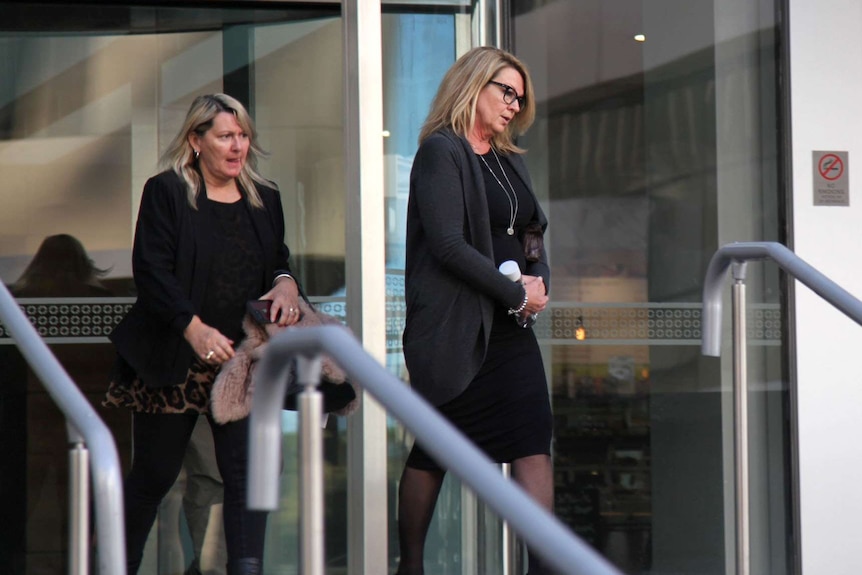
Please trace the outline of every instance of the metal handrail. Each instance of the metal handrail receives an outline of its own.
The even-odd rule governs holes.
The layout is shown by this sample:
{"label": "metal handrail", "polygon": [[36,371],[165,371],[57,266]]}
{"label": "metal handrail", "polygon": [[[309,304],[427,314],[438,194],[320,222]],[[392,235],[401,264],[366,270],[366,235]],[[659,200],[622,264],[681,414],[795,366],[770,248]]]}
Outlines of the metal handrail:
{"label": "metal handrail", "polygon": [[[250,420],[250,438],[248,504],[251,509],[276,510],[278,505],[281,458],[281,413],[292,357],[297,356],[311,361],[297,361],[298,381],[307,387],[300,395],[300,429],[318,427],[320,409],[306,408],[318,404],[319,354],[326,353],[342,367],[352,381],[366,390],[407,428],[442,465],[453,472],[500,516],[510,524],[536,553],[561,573],[569,575],[622,575],[608,561],[537,503],[513,482],[502,477],[499,468],[429,404],[400,380],[391,374],[366,352],[346,328],[335,326],[322,326],[297,330],[287,330],[272,338],[257,369],[257,379]],[[303,555],[301,562],[305,575],[322,573],[322,546],[305,545],[322,536],[320,523],[303,518],[303,545],[303,552],[315,553],[312,557]],[[304,512],[320,513],[322,509],[322,488],[318,485],[308,485],[312,493],[301,491],[300,499]],[[303,465],[316,466],[321,463],[319,446],[302,450]],[[300,490],[307,485],[301,481]]]}
{"label": "metal handrail", "polygon": [[30,366],[42,382],[56,404],[66,417],[69,442],[72,447],[70,453],[70,572],[75,575],[88,573],[89,539],[89,476],[92,475],[95,510],[99,573],[106,575],[125,573],[126,568],[121,467],[115,443],[110,431],[43,341],[6,286],[0,281],[0,320]]}
{"label": "metal handrail", "polygon": [[731,267],[734,279],[732,295],[733,337],[734,437],[736,507],[736,575],[748,575],[750,571],[750,537],[748,448],[747,365],[746,347],[747,339],[745,308],[746,304],[745,285],[747,261],[771,259],[787,272],[857,323],[862,325],[862,302],[781,244],[773,242],[728,243],[720,248],[713,256],[707,269],[703,290],[702,341],[702,354],[712,356],[721,356],[722,286],[727,269]]}
{"label": "metal handrail", "polygon": [[785,246],[776,242],[737,242],[722,246],[713,256],[707,269],[703,291],[703,310],[702,325],[703,329],[702,354],[719,357],[721,344],[721,312],[722,304],[721,291],[725,273],[732,263],[758,260],[771,259],[784,270],[853,320],[862,325],[862,302],[815,268],[803,260]]}

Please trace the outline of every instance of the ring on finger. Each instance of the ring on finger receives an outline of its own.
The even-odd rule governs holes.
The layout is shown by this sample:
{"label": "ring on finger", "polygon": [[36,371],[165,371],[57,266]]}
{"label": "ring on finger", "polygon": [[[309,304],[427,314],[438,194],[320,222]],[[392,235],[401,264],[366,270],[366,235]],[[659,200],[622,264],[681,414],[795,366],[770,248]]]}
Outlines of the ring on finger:
{"label": "ring on finger", "polygon": [[205,360],[209,360],[214,356],[215,352],[214,350],[211,350],[206,354],[205,359]]}

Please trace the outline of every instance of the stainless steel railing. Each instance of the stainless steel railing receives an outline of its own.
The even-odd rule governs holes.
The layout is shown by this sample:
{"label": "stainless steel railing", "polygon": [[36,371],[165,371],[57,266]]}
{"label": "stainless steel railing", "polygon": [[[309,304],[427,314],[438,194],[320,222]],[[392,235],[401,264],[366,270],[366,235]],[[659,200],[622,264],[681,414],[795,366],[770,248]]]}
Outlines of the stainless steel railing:
{"label": "stainless steel railing", "polygon": [[287,385],[287,372],[292,358],[297,357],[298,382],[306,387],[300,395],[299,408],[301,443],[300,453],[302,474],[300,479],[302,575],[323,575],[323,505],[320,392],[316,389],[320,374],[320,353],[327,353],[345,370],[352,381],[368,391],[422,443],[432,455],[466,484],[519,534],[549,564],[566,575],[620,575],[619,571],[587,544],[573,534],[554,516],[532,500],[525,492],[501,475],[500,469],[433,408],[401,381],[389,373],[365,352],[348,330],[335,325],[284,331],[272,339],[259,365],[250,422],[250,446],[248,502],[252,509],[274,510],[278,507],[281,436],[281,408]]}
{"label": "stainless steel railing", "polygon": [[0,281],[0,321],[15,341],[22,354],[66,417],[70,448],[70,506],[69,571],[70,575],[89,575],[90,539],[90,479],[92,475],[98,549],[98,572],[102,575],[118,575],[126,571],[121,468],[115,443],[110,431],[43,341],[4,284]]}
{"label": "stainless steel railing", "polygon": [[727,269],[731,267],[734,281],[732,289],[734,422],[735,479],[736,499],[736,574],[750,575],[750,538],[748,445],[747,370],[746,351],[747,339],[745,318],[746,294],[745,290],[746,266],[747,261],[771,259],[787,272],[853,320],[862,326],[862,302],[782,245],[774,242],[727,243],[713,255],[707,270],[703,289],[702,354],[712,356],[721,356],[722,288]]}

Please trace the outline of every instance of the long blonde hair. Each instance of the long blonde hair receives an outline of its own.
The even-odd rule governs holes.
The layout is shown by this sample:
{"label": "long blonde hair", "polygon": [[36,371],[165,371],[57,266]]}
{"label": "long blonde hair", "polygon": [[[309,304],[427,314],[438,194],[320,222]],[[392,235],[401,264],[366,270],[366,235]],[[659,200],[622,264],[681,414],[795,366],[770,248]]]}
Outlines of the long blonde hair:
{"label": "long blonde hair", "polygon": [[420,144],[432,134],[442,129],[451,129],[460,136],[467,137],[475,125],[477,101],[481,91],[503,68],[512,67],[521,75],[524,85],[525,104],[508,125],[505,131],[492,137],[491,144],[496,150],[506,153],[521,153],[525,151],[514,144],[514,139],[528,129],[535,117],[535,107],[533,86],[526,66],[511,53],[492,47],[477,47],[462,55],[446,73],[433,100],[429,114],[420,132],[419,139]]}
{"label": "long blonde hair", "polygon": [[246,193],[247,200],[253,207],[262,208],[263,204],[254,182],[270,187],[274,187],[273,183],[262,177],[257,171],[257,162],[260,157],[266,157],[267,153],[260,147],[253,121],[243,105],[233,97],[221,93],[197,96],[192,103],[181,128],[160,159],[163,168],[175,171],[186,183],[188,201],[192,208],[197,209],[197,198],[203,186],[202,176],[197,168],[197,160],[189,140],[190,134],[195,133],[202,137],[212,126],[214,119],[219,113],[226,112],[233,114],[239,125],[248,136],[250,144],[245,163],[237,180]]}

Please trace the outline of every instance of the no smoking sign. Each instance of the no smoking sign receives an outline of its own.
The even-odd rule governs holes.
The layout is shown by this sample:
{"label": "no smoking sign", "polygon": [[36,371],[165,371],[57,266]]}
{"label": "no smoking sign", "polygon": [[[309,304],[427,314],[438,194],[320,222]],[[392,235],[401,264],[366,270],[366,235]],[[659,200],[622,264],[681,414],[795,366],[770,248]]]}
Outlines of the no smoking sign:
{"label": "no smoking sign", "polygon": [[849,206],[849,185],[848,162],[848,151],[813,151],[814,206]]}

